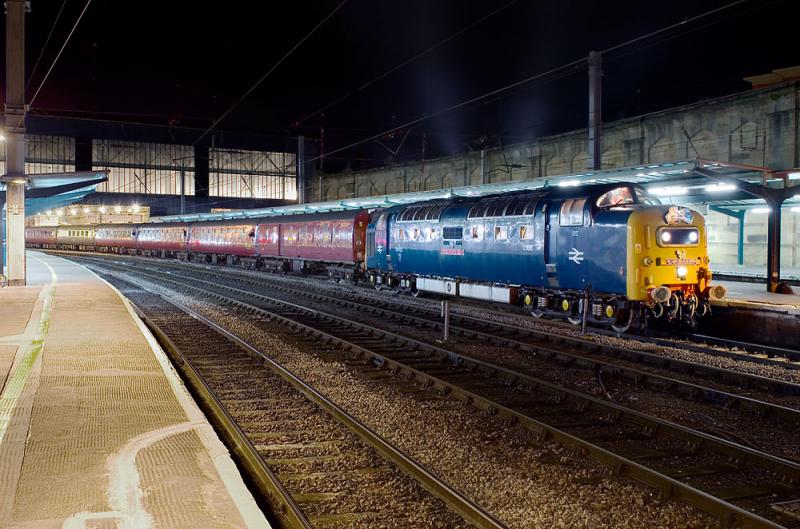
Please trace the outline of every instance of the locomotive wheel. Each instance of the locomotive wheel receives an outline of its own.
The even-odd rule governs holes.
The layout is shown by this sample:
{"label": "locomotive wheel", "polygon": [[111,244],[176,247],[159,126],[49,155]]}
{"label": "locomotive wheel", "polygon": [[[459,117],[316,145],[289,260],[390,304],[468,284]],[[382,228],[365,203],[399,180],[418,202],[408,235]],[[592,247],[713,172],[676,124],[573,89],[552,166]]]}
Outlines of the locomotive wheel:
{"label": "locomotive wheel", "polygon": [[634,311],[630,308],[624,308],[617,311],[617,316],[614,323],[611,326],[613,330],[619,333],[623,333],[629,330],[634,320]]}

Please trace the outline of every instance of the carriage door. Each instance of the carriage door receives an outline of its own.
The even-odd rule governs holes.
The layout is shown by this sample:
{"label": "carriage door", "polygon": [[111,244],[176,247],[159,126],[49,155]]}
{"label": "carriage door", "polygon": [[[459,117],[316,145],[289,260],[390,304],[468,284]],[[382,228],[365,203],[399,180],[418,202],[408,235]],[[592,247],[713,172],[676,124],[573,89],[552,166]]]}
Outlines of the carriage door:
{"label": "carriage door", "polygon": [[374,226],[374,230],[368,229],[367,236],[367,264],[368,268],[377,268],[382,270],[386,270],[386,257],[388,253],[387,222],[388,212],[380,212],[377,216]]}
{"label": "carriage door", "polygon": [[551,208],[551,202],[546,202],[543,207],[544,229],[544,238],[543,253],[547,285],[551,287],[558,287],[557,249],[558,235],[558,207]]}

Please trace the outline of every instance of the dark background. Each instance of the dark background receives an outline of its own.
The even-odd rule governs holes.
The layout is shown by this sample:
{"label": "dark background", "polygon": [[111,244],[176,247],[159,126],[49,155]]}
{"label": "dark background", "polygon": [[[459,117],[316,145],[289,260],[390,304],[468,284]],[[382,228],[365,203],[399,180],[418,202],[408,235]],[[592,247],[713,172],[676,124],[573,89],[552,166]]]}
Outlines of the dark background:
{"label": "dark background", "polygon": [[[324,124],[326,152],[411,120],[554,67],[729,3],[724,1],[519,1],[467,0],[350,0],[217,127],[221,129],[318,138]],[[339,3],[331,0],[282,2],[274,1],[231,2],[94,0],[32,107],[32,112],[206,128]],[[791,0],[753,0],[604,56],[604,122],[749,89],[742,77],[798,64],[797,5]],[[324,161],[327,171],[423,157],[429,157],[510,143],[585,126],[587,118],[587,73],[584,65],[424,122],[387,138],[332,155]],[[61,6],[61,0],[34,0],[27,21],[27,70],[29,76]],[[68,0],[27,91],[30,99],[84,6],[86,0]],[[446,44],[325,111],[324,118],[315,111],[499,8],[497,13]]]}

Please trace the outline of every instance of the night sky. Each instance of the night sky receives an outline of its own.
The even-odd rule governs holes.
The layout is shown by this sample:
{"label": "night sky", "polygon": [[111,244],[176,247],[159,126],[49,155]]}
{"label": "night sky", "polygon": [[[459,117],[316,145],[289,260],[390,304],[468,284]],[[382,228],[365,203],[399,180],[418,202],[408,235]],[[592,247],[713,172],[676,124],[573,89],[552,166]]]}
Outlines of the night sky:
{"label": "night sky", "polygon": [[[587,55],[591,49],[603,49],[731,2],[725,1],[616,2],[505,0],[350,0],[217,127],[221,129],[317,137],[324,123],[326,152],[333,149]],[[94,0],[32,108],[33,112],[163,124],[207,127],[339,3],[331,0],[283,2],[231,2]],[[604,57],[604,121],[609,121],[749,89],[742,77],[800,63],[796,38],[796,4],[791,0],[750,1]],[[415,159],[434,156],[511,143],[586,126],[587,112],[587,73],[584,65],[412,127],[401,147],[405,132],[329,157],[325,169],[379,165],[389,160],[391,150],[397,150],[396,161]],[[27,22],[27,59],[29,76],[61,6],[61,0],[34,0]],[[29,99],[84,6],[86,0],[68,0],[27,92]],[[359,92],[357,87],[494,12],[491,16],[445,44]],[[314,111],[356,90],[354,94],[325,111],[324,118]]]}

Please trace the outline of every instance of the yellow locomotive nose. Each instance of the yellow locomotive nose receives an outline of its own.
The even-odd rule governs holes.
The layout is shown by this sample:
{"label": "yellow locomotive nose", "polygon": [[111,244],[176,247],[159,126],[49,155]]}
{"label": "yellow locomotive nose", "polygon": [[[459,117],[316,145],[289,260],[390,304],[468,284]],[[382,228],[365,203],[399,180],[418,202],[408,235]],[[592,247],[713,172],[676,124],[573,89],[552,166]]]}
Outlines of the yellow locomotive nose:
{"label": "yellow locomotive nose", "polygon": [[[629,218],[629,270],[634,272],[628,279],[628,297],[632,300],[639,300],[648,303],[663,303],[669,300],[673,292],[680,291],[686,296],[708,297],[707,289],[711,275],[708,269],[707,241],[704,220],[700,213],[678,206],[646,208],[633,212]],[[720,290],[715,290],[713,295],[719,295]]]}

